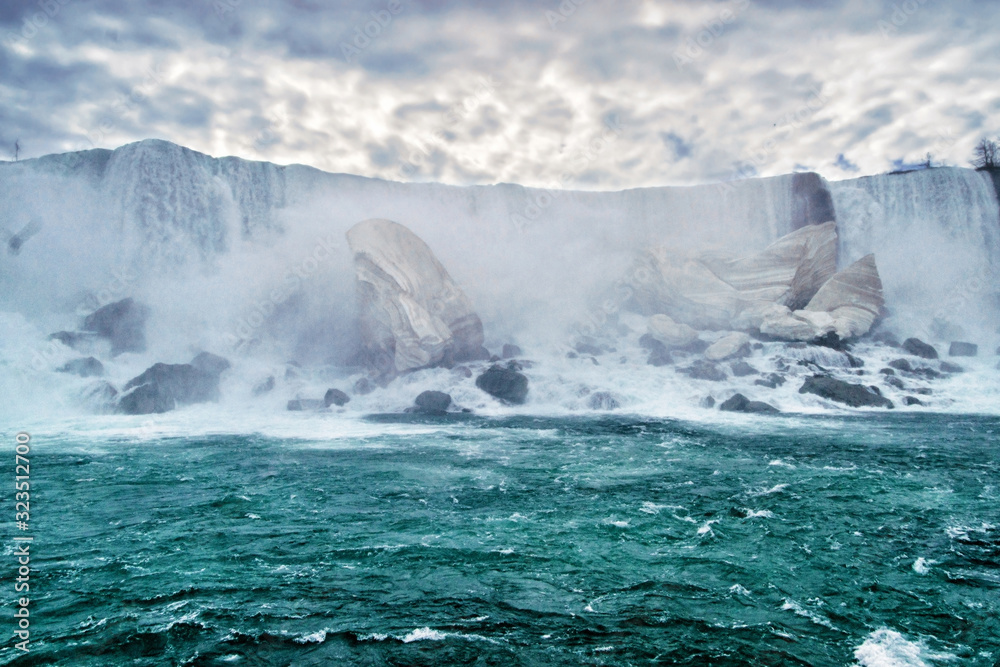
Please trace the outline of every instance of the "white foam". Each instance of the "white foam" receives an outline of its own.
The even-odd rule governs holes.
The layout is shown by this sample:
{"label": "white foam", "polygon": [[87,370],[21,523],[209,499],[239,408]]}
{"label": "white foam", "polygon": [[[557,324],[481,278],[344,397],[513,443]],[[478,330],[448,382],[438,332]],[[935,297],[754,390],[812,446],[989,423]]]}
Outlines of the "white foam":
{"label": "white foam", "polygon": [[938,654],[930,653],[923,642],[914,642],[907,639],[900,633],[887,627],[883,627],[871,633],[855,651],[854,657],[862,667],[931,667],[932,661],[945,661],[958,659],[953,655],[944,653]]}

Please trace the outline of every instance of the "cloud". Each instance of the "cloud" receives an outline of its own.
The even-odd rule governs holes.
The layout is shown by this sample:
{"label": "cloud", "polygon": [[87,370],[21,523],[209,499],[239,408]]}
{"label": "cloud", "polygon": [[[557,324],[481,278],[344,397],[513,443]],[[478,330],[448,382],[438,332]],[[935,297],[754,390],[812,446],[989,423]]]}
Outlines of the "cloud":
{"label": "cloud", "polygon": [[[964,165],[977,138],[1000,132],[1000,98],[990,94],[1000,63],[995,41],[1000,19],[989,1],[964,0],[948,3],[762,0],[679,0],[669,5],[648,0],[529,1],[373,0],[351,5],[307,0],[268,3],[228,0],[177,3],[69,0],[50,16],[34,1],[16,0],[0,5],[0,154],[19,137],[28,156],[95,145],[111,148],[154,135],[215,155],[235,155],[396,180],[440,180],[452,183],[514,182],[550,187],[568,172],[570,187],[610,189],[717,180],[750,173],[773,175],[810,167],[832,178],[883,171],[891,164],[916,164],[930,151],[937,162]],[[591,150],[613,117],[621,133],[600,151]],[[563,19],[550,25],[553,10]],[[346,58],[344,44],[357,50]],[[691,54],[679,65],[676,54]]]}

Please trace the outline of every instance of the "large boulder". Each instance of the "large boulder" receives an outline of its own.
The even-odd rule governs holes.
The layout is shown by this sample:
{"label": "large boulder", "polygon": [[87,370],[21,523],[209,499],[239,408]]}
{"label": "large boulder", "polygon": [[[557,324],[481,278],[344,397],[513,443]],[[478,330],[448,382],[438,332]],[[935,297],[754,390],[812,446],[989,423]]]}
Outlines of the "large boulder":
{"label": "large boulder", "polygon": [[103,364],[93,356],[90,357],[75,359],[68,362],[56,370],[59,372],[70,373],[84,378],[91,377],[98,377],[103,376],[104,372]]}
{"label": "large boulder", "polygon": [[882,395],[877,388],[854,384],[823,375],[815,375],[806,379],[799,391],[800,395],[809,393],[853,407],[879,407],[894,408],[893,403]]}
{"label": "large boulder", "polygon": [[446,414],[448,408],[452,403],[452,397],[448,394],[444,392],[427,390],[420,393],[415,400],[416,412],[433,415],[442,415]]}
{"label": "large boulder", "polygon": [[720,361],[740,357],[744,357],[749,355],[751,350],[750,346],[751,340],[747,334],[738,332],[734,332],[721,338],[705,350],[704,355],[707,360],[712,361]]}
{"label": "large boulder", "polygon": [[775,414],[781,411],[766,403],[758,401],[752,401],[742,394],[737,393],[732,397],[721,404],[718,408],[722,411],[761,414]]}
{"label": "large boulder", "polygon": [[350,401],[350,397],[343,391],[335,388],[331,388],[326,391],[323,399],[324,407],[327,408],[333,405],[341,407]]}
{"label": "large boulder", "polygon": [[881,314],[885,303],[882,284],[873,254],[869,254],[833,276],[825,283],[805,307],[805,311],[827,313],[833,317],[834,332],[843,340],[856,338],[868,332]]}
{"label": "large boulder", "polygon": [[126,384],[118,403],[118,410],[126,414],[146,414],[167,412],[180,405],[218,400],[220,375],[230,364],[224,358],[208,353],[201,353],[189,364],[171,364],[157,363]]}
{"label": "large boulder", "polygon": [[347,240],[353,252],[358,290],[362,341],[369,367],[382,377],[391,377],[403,372],[454,362],[483,358],[483,327],[469,300],[423,241],[405,227],[389,220],[371,219],[357,224],[347,232]]}
{"label": "large boulder", "polygon": [[512,404],[524,404],[528,391],[528,377],[516,371],[498,366],[493,366],[476,378],[476,387],[499,399]]}
{"label": "large boulder", "polygon": [[85,318],[82,329],[87,332],[92,332],[111,342],[111,353],[116,356],[124,352],[142,352],[146,350],[145,325],[150,309],[129,297],[98,309]]}
{"label": "large boulder", "polygon": [[628,284],[634,308],[645,315],[665,314],[677,322],[699,329],[719,330],[755,327],[761,311],[774,304],[802,308],[836,270],[837,236],[835,222],[822,224],[809,225],[781,238],[756,255],[736,259],[715,255],[683,256],[661,247],[650,249],[642,254],[630,271]]}
{"label": "large boulder", "polygon": [[938,352],[933,346],[922,341],[912,337],[905,340],[902,347],[909,354],[926,359],[930,359],[935,360],[939,358]]}
{"label": "large boulder", "polygon": [[666,315],[658,314],[647,319],[647,329],[649,336],[660,342],[668,349],[684,348],[698,340],[698,332],[693,328],[685,324],[678,323]]}
{"label": "large boulder", "polygon": [[950,344],[949,351],[949,356],[954,357],[976,357],[978,354],[978,345],[972,343],[955,341]]}

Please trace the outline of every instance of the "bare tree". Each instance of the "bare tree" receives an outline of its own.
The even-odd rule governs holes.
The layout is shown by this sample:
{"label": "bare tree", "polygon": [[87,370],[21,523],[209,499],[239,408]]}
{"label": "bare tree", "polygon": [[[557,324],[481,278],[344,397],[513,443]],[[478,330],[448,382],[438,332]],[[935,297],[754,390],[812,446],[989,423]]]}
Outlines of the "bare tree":
{"label": "bare tree", "polygon": [[20,149],[20,146],[19,139],[15,139],[14,161],[18,161]]}
{"label": "bare tree", "polygon": [[996,141],[984,138],[974,147],[974,157],[971,164],[978,169],[995,169],[1000,167],[1000,144]]}

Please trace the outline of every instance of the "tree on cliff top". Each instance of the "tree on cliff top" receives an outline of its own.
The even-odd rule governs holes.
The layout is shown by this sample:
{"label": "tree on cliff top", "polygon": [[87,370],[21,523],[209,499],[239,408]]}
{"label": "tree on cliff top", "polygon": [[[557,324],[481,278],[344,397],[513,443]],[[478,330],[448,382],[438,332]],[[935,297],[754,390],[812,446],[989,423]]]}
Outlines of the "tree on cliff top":
{"label": "tree on cliff top", "polygon": [[995,169],[1000,167],[1000,144],[996,141],[988,139],[984,137],[974,148],[974,157],[971,164],[978,169]]}

